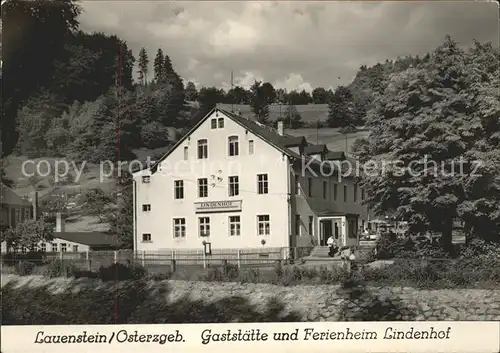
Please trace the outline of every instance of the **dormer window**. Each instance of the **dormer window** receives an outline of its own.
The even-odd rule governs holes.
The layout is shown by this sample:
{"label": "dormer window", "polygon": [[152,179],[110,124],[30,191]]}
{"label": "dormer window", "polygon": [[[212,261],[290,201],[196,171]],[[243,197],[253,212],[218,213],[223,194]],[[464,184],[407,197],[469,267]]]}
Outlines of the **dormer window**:
{"label": "dormer window", "polygon": [[142,176],[142,183],[150,183],[150,176]]}

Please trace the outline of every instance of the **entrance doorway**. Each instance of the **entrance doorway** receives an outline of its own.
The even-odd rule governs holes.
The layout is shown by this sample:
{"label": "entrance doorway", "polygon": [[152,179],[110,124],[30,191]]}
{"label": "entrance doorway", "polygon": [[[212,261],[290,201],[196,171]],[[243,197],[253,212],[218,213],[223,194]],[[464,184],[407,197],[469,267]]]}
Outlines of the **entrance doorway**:
{"label": "entrance doorway", "polygon": [[320,220],[320,227],[319,246],[327,246],[327,241],[330,236],[333,236],[339,246],[345,246],[344,242],[342,222],[342,218],[332,218],[328,219],[324,219]]}
{"label": "entrance doorway", "polygon": [[321,227],[320,234],[320,246],[326,246],[328,238],[333,234],[332,229],[332,224],[331,220],[324,220],[320,221],[320,229]]}

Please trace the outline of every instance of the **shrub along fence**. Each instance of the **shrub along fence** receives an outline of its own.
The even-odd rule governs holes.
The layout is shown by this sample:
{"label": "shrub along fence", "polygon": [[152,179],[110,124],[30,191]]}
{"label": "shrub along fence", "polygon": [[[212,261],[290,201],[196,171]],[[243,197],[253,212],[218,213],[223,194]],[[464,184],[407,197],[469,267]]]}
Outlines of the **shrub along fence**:
{"label": "shrub along fence", "polygon": [[31,262],[37,265],[45,264],[55,259],[70,263],[74,266],[91,271],[103,266],[109,266],[116,263],[128,264],[134,263],[153,270],[163,270],[173,271],[180,266],[190,266],[206,268],[222,265],[224,263],[230,263],[235,265],[239,268],[246,267],[270,267],[277,261],[285,261],[292,264],[294,260],[309,255],[313,247],[305,247],[303,248],[266,248],[244,249],[216,249],[207,254],[203,249],[195,250],[169,250],[153,252],[144,251],[136,252],[129,250],[105,251],[73,252],[45,252],[15,253],[3,254],[3,264],[7,266],[15,266],[21,262]]}

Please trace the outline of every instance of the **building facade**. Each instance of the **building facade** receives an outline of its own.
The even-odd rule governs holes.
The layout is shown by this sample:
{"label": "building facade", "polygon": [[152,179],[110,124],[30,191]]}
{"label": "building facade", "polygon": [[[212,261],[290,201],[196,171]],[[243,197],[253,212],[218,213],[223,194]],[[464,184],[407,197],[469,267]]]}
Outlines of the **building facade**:
{"label": "building facade", "polygon": [[283,125],[279,123],[276,131],[251,120],[221,109],[214,109],[205,117],[165,155],[152,167],[134,173],[134,241],[136,251],[156,251],[182,249],[203,249],[208,242],[212,249],[266,248],[325,245],[328,237],[333,234],[342,245],[356,244],[358,240],[358,229],[369,220],[366,207],[362,205],[363,193],[357,186],[355,177],[351,175],[339,177],[339,163],[346,159],[343,153],[335,153],[327,150],[326,146],[309,144],[303,137],[295,137],[284,134]]}

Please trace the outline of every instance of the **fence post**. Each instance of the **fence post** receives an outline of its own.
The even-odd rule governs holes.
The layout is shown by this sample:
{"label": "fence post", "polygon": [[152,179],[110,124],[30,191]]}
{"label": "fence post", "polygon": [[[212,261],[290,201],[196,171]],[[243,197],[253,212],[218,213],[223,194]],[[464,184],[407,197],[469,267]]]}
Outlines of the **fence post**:
{"label": "fence post", "polygon": [[115,250],[114,253],[114,263],[117,264],[118,262],[118,251]]}
{"label": "fence post", "polygon": [[206,257],[205,251],[204,250],[202,254],[203,258],[203,268],[205,269],[207,268]]}
{"label": "fence post", "polygon": [[141,263],[142,267],[145,267],[145,250],[142,251],[142,256]]}
{"label": "fence post", "polygon": [[296,247],[293,248],[294,254],[294,261],[297,261],[298,259],[298,248]]}
{"label": "fence post", "polygon": [[239,248],[237,251],[237,266],[239,270],[241,267],[241,253]]}
{"label": "fence post", "polygon": [[177,260],[173,259],[171,261],[171,271],[173,274],[176,270],[176,261]]}
{"label": "fence post", "polygon": [[62,248],[59,252],[59,258],[62,262],[63,258],[63,255]]}

